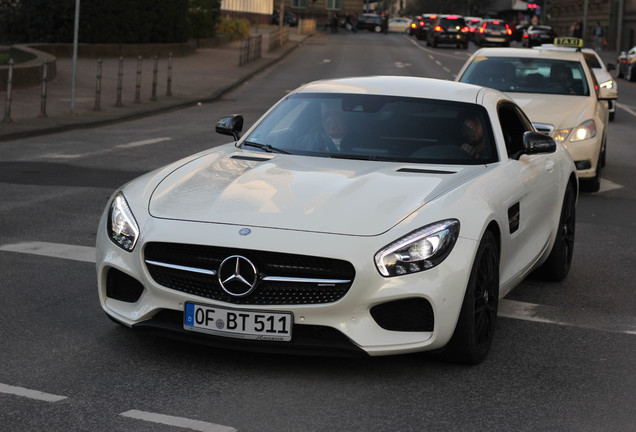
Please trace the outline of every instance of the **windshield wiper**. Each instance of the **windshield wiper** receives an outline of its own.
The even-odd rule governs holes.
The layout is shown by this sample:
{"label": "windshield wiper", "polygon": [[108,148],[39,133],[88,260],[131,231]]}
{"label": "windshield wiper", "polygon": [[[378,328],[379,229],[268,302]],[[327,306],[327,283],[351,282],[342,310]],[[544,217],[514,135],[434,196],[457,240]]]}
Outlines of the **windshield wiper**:
{"label": "windshield wiper", "polygon": [[248,141],[244,141],[242,144],[246,146],[255,147],[265,151],[266,152],[270,153],[275,152],[273,153],[288,154],[292,154],[284,150],[280,149],[279,149],[268,144],[262,144]]}

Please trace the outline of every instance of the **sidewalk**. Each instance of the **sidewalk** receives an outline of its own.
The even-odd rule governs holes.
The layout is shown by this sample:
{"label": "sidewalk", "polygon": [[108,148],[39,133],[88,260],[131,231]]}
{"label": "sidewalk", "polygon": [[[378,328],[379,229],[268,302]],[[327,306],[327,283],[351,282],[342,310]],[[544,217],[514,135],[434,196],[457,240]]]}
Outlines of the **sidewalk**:
{"label": "sidewalk", "polygon": [[[220,47],[198,49],[195,54],[182,57],[174,57],[172,67],[171,96],[166,96],[168,85],[168,58],[158,58],[156,100],[152,101],[154,58],[142,59],[142,67],[139,104],[136,102],[137,58],[124,58],[121,106],[116,106],[119,62],[117,58],[103,58],[102,68],[100,109],[96,111],[97,59],[79,58],[77,62],[74,107],[71,114],[72,58],[57,58],[57,77],[47,84],[46,117],[40,117],[42,89],[40,85],[23,89],[13,89],[10,114],[11,122],[3,122],[6,108],[6,89],[0,89],[0,142],[73,129],[99,126],[149,115],[215,100],[269,66],[277,62],[303,43],[307,36],[290,30],[288,43],[268,53],[267,34],[263,35],[262,56],[239,67],[240,41],[234,41]],[[270,31],[266,26],[255,30],[261,34]]]}

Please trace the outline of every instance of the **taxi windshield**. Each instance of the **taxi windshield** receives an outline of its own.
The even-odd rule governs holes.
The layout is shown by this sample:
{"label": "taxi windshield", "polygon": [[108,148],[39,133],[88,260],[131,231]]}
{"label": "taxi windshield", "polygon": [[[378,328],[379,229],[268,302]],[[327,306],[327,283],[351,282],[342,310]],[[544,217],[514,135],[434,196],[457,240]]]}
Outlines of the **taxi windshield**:
{"label": "taxi windshield", "polygon": [[478,57],[471,63],[462,76],[460,81],[492,88],[506,92],[536,93],[580,96],[590,96],[590,88],[581,63],[576,61],[536,58],[516,57]]}
{"label": "taxi windshield", "polygon": [[243,140],[243,144],[251,148],[275,149],[279,153],[347,159],[420,163],[469,165],[490,163],[497,160],[497,152],[487,112],[480,105],[440,100],[391,96],[350,94],[297,93],[284,98]]}

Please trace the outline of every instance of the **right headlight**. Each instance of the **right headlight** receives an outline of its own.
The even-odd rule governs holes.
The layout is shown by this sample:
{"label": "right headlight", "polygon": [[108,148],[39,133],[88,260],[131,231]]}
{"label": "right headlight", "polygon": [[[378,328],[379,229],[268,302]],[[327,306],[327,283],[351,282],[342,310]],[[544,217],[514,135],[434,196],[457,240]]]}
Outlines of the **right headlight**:
{"label": "right headlight", "polygon": [[460,225],[459,221],[454,218],[437,222],[416,230],[388,245],[375,254],[375,261],[378,271],[385,277],[397,276],[414,273],[430,269],[441,263],[451,252],[458,237]]}
{"label": "right headlight", "polygon": [[110,206],[107,223],[107,228],[109,237],[115,244],[128,252],[132,251],[136,243],[139,236],[139,227],[129,206],[121,191],[113,199]]}

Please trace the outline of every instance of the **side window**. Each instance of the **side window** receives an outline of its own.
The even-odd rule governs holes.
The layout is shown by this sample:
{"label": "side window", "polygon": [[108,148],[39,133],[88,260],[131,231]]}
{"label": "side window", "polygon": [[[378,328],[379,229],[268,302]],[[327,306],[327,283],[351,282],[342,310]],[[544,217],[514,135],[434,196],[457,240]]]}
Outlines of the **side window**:
{"label": "side window", "polygon": [[509,157],[519,152],[523,149],[523,134],[527,131],[531,131],[532,127],[530,123],[516,105],[509,103],[501,103],[498,110],[499,119],[504,137],[507,151]]}

